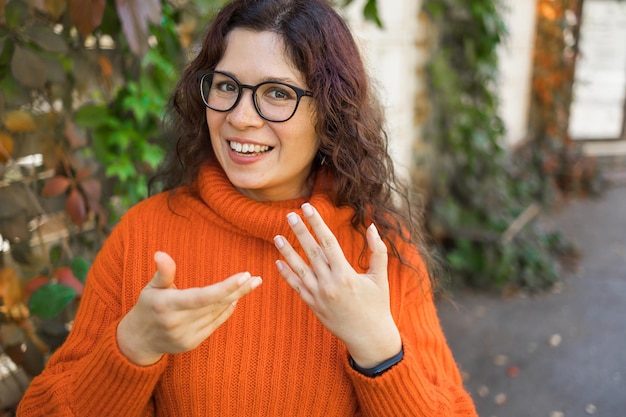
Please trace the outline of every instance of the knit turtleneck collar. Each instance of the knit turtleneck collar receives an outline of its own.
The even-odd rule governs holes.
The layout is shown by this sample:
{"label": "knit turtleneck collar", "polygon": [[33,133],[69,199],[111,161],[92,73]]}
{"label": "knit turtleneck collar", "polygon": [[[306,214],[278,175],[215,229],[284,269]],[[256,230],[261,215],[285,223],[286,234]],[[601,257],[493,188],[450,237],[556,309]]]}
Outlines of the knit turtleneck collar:
{"label": "knit turtleneck collar", "polygon": [[308,201],[316,208],[331,229],[340,224],[349,224],[353,211],[349,208],[337,208],[333,206],[329,196],[331,180],[329,175],[317,175],[310,199],[301,198],[276,202],[261,202],[251,199],[240,192],[233,186],[220,165],[213,163],[207,163],[201,167],[197,181],[197,189],[200,197],[213,213],[223,221],[222,226],[231,228],[233,232],[247,234],[270,242],[278,234],[284,235],[293,242],[293,235],[285,217],[290,212],[298,212],[302,217],[301,205]]}

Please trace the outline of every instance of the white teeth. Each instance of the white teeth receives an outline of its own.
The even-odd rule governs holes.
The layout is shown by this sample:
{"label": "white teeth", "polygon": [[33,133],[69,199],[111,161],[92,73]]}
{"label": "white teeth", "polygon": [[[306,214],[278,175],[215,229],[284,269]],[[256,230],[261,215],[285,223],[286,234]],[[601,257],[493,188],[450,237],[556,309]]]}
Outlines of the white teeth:
{"label": "white teeth", "polygon": [[246,143],[244,144],[237,142],[232,141],[229,142],[231,149],[239,153],[261,153],[270,150],[270,146],[265,146],[250,144]]}

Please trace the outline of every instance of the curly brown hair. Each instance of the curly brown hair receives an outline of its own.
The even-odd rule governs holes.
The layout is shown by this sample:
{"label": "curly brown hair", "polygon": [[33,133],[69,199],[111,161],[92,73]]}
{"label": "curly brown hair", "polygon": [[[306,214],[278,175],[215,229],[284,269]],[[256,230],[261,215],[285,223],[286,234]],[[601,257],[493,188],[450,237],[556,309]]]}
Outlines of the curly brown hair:
{"label": "curly brown hair", "polygon": [[[376,224],[383,238],[391,245],[393,255],[400,257],[397,247],[398,239],[414,244],[420,250],[425,261],[429,261],[419,228],[421,222],[416,218],[417,210],[411,210],[407,187],[395,175],[392,160],[388,151],[388,140],[384,127],[384,116],[373,89],[357,45],[347,24],[332,6],[324,0],[235,0],[224,6],[216,16],[209,27],[197,57],[188,65],[176,87],[169,104],[168,121],[174,135],[174,152],[169,153],[157,177],[166,190],[175,190],[182,185],[191,184],[197,176],[200,166],[208,160],[215,160],[206,123],[205,108],[199,92],[198,75],[215,68],[225,52],[228,34],[235,28],[273,32],[282,37],[287,55],[302,74],[316,102],[316,130],[319,140],[319,150],[310,176],[322,169],[329,169],[333,176],[332,199],[337,206],[348,206],[355,209],[351,225],[363,235],[370,221]],[[367,250],[364,242],[363,254]]]}

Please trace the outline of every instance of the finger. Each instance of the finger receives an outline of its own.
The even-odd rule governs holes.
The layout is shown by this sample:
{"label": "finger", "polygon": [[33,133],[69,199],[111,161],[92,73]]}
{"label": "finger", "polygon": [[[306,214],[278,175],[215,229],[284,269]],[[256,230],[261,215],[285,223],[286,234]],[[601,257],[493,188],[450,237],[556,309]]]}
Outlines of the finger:
{"label": "finger", "polygon": [[311,234],[299,215],[291,211],[287,216],[288,221],[298,240],[305,251],[307,257],[311,263],[315,266],[314,264],[319,262],[320,266],[327,266],[328,264],[327,260],[324,254],[314,236]]}
{"label": "finger", "polygon": [[308,222],[311,226],[316,236],[322,251],[331,269],[347,264],[347,261],[341,248],[336,238],[330,229],[326,224],[317,210],[309,203],[302,204],[303,213]]}
{"label": "finger", "polygon": [[[315,273],[311,268],[298,254],[287,240],[283,236],[277,235],[274,240],[276,246],[285,259],[284,265],[288,265],[290,272],[298,277],[300,283],[310,290],[314,290],[317,286],[318,282]],[[301,221],[298,222],[306,229]],[[327,264],[325,269],[328,269]]]}
{"label": "finger", "polygon": [[157,271],[148,285],[153,288],[165,289],[174,287],[174,280],[176,269],[176,265],[173,259],[165,252],[156,252],[154,255],[154,260],[157,267]]}
{"label": "finger", "polygon": [[373,222],[368,228],[366,232],[366,236],[369,248],[371,252],[370,261],[370,265],[368,273],[373,275],[378,278],[387,276],[388,256],[387,247],[380,236],[376,227]]}
{"label": "finger", "polygon": [[276,263],[278,271],[288,284],[292,288],[296,291],[305,303],[311,305],[314,300],[312,293],[309,287],[307,287],[297,274],[292,271],[288,264],[280,260],[277,260]]}
{"label": "finger", "polygon": [[171,296],[170,303],[172,308],[181,310],[188,309],[198,309],[203,308],[212,304],[219,304],[226,305],[236,301],[256,288],[261,285],[262,281],[261,277],[251,276],[249,272],[242,272],[234,275],[220,282],[201,288],[191,288],[178,291]]}

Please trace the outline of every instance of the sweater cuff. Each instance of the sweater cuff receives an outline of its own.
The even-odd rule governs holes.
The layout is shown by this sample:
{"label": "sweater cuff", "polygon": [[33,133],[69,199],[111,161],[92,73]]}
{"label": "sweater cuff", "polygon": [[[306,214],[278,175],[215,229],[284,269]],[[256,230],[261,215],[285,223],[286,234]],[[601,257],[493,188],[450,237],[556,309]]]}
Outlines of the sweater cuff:
{"label": "sweater cuff", "polygon": [[428,380],[422,375],[415,374],[416,356],[412,346],[403,340],[404,357],[401,361],[384,373],[374,378],[368,377],[351,368],[347,359],[345,366],[355,388],[361,408],[373,415],[377,415],[385,410],[396,410],[395,415],[414,415],[415,410],[420,410],[423,415],[432,415],[432,410],[428,410],[430,406],[438,403],[437,396],[426,382]]}
{"label": "sweater cuff", "polygon": [[93,353],[84,358],[85,363],[81,364],[80,369],[76,376],[76,386],[75,397],[78,404],[77,409],[81,409],[82,401],[86,403],[92,400],[93,395],[98,396],[101,407],[101,415],[135,415],[145,408],[153,393],[155,387],[167,365],[167,355],[163,356],[158,362],[149,366],[138,366],[129,361],[120,351],[117,342],[117,330],[119,320],[111,324]]}

